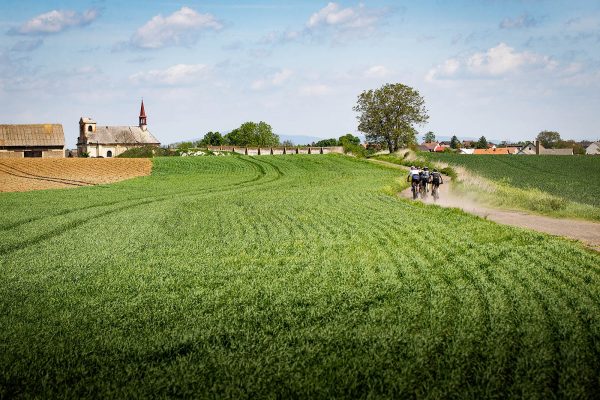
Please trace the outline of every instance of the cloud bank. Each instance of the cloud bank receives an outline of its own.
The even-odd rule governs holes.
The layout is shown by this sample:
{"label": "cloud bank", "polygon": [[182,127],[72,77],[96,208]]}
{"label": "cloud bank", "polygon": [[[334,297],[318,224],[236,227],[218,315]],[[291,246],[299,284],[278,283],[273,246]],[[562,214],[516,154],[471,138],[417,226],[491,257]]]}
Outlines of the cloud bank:
{"label": "cloud bank", "polygon": [[19,27],[11,30],[8,32],[12,34],[29,35],[43,35],[59,33],[69,28],[76,27],[82,27],[88,25],[98,18],[99,12],[95,9],[90,9],[80,13],[69,10],[54,10],[37,16],[26,22]]}
{"label": "cloud bank", "polygon": [[477,52],[463,59],[453,58],[447,60],[430,70],[426,76],[426,81],[431,81],[448,79],[489,78],[496,78],[533,69],[553,69],[558,64],[549,57],[530,52],[518,52],[513,48],[504,43],[500,43],[484,52]]}
{"label": "cloud bank", "polygon": [[202,14],[188,7],[182,7],[181,9],[165,17],[161,15],[154,16],[153,18],[137,30],[130,40],[130,44],[136,47],[144,49],[157,49],[169,46],[186,46],[196,43],[202,32],[209,30],[217,31],[223,29],[223,24],[211,14]]}

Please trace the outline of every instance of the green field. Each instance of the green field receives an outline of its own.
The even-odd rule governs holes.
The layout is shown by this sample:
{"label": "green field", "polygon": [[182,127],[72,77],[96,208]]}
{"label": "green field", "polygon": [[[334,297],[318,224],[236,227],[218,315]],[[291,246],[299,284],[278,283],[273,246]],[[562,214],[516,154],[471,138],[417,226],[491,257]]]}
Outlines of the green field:
{"label": "green field", "polygon": [[381,397],[480,398],[484,397],[589,398],[600,396],[600,255],[571,242],[528,231],[501,226],[457,211],[414,203],[389,194],[398,189],[398,171],[343,156],[298,156],[155,158],[153,176],[93,188],[0,194],[0,397],[80,398],[85,397],[183,397],[286,398]]}
{"label": "green field", "polygon": [[427,159],[463,166],[476,173],[492,180],[507,182],[513,186],[524,189],[535,188],[555,196],[576,202],[600,207],[600,157],[582,156],[506,156],[484,155],[471,156],[467,155],[431,153],[422,153]]}

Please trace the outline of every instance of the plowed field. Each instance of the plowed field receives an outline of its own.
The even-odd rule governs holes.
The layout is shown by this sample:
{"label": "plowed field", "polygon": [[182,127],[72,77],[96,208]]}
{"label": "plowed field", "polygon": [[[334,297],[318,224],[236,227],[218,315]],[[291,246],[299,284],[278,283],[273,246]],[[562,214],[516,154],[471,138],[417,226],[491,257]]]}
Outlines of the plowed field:
{"label": "plowed field", "polygon": [[63,159],[10,159],[0,160],[0,192],[11,192],[49,189],[70,188],[116,182],[135,177],[149,175],[152,169],[151,161],[147,159],[86,159],[80,158],[72,159],[67,158]]}

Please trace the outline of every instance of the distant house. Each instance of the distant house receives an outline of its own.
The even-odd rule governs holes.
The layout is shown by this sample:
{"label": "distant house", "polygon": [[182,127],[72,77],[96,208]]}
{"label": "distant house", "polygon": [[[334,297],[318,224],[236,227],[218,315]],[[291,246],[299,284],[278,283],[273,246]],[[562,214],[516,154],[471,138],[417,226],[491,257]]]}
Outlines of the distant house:
{"label": "distant house", "polygon": [[506,155],[511,154],[508,149],[504,148],[497,148],[493,147],[495,148],[481,149],[474,149],[474,150],[473,154],[478,155]]}
{"label": "distant house", "polygon": [[586,149],[586,155],[600,155],[600,142],[592,142]]}
{"label": "distant house", "polygon": [[0,125],[0,158],[21,158],[26,157],[49,158],[64,158],[64,134],[62,125],[58,124],[34,124],[32,125]]}
{"label": "distant house", "polygon": [[462,148],[470,148],[474,147],[474,141],[468,140],[463,140],[462,143]]}
{"label": "distant house", "polygon": [[573,155],[573,148],[551,149],[546,149],[538,140],[534,143],[529,142],[519,150],[516,154],[521,155]]}
{"label": "distant house", "polygon": [[536,151],[536,146],[532,142],[528,142],[518,150],[516,154],[521,155],[533,155],[537,154]]}
{"label": "distant house", "polygon": [[427,143],[423,143],[417,147],[422,151],[434,152],[436,147],[440,146],[438,142],[429,142]]}
{"label": "distant house", "polygon": [[540,155],[573,155],[573,148],[548,149],[544,148],[544,146],[538,141],[536,141],[537,150],[537,154]]}
{"label": "distant house", "polygon": [[520,149],[520,147],[514,146],[507,146],[506,148],[509,152],[509,154],[517,154]]}
{"label": "distant house", "polygon": [[147,118],[145,112],[143,100],[142,100],[138,126],[97,126],[96,122],[90,118],[82,117],[79,122],[80,128],[80,133],[77,144],[77,150],[79,155],[86,153],[91,157],[115,157],[132,148],[147,146],[160,146],[160,142],[147,130]]}

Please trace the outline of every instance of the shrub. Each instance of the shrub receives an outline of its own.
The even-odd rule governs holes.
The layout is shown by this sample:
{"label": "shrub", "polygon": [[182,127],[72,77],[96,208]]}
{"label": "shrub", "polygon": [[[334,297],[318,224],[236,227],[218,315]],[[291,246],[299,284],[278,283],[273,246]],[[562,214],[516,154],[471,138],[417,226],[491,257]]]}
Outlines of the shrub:
{"label": "shrub", "polygon": [[151,146],[145,146],[141,147],[137,147],[129,149],[117,156],[119,158],[153,158],[155,154],[155,150],[165,150],[167,149],[162,149]]}

